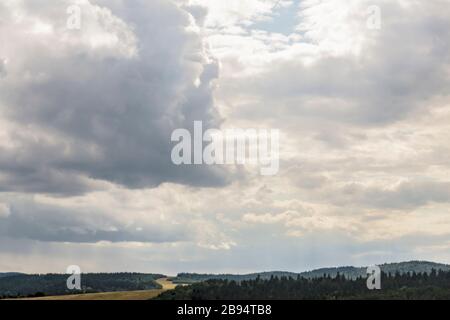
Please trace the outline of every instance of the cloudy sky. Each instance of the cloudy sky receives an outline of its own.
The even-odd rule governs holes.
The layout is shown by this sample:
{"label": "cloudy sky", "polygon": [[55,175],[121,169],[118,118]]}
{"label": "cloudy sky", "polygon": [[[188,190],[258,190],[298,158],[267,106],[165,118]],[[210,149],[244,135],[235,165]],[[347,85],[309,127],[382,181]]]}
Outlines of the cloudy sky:
{"label": "cloudy sky", "polygon": [[[184,271],[209,272],[245,272],[269,270],[301,271],[325,266],[362,265],[416,259],[450,262],[450,17],[450,0],[17,0],[0,1],[0,271],[45,272],[64,272],[69,265],[79,265],[83,271],[139,271],[172,274]],[[192,128],[194,120],[200,120],[209,128],[260,128],[281,130],[280,171],[276,176],[261,176],[253,166],[175,166],[170,159],[172,131],[178,128]],[[67,28],[73,4],[81,8],[81,29]]]}

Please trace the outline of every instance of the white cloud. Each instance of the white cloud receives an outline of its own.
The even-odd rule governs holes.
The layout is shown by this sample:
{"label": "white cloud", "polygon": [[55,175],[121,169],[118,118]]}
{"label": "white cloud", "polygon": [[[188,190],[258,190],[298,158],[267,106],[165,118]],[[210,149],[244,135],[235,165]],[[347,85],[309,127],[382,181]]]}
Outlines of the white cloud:
{"label": "white cloud", "polygon": [[206,26],[213,28],[223,28],[237,24],[248,25],[260,20],[269,19],[273,10],[277,4],[281,4],[279,0],[245,0],[247,1],[233,0],[224,1],[218,0],[191,0],[192,5],[193,4],[205,6],[208,10],[208,15],[206,19]]}

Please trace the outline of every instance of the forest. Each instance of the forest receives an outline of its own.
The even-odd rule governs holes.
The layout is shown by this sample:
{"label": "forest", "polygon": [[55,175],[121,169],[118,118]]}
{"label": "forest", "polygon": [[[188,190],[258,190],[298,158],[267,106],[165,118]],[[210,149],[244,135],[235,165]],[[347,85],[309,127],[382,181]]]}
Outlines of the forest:
{"label": "forest", "polygon": [[272,276],[268,281],[259,277],[253,280],[238,281],[223,279],[216,279],[195,283],[189,286],[179,286],[173,290],[162,293],[157,299],[164,300],[356,300],[421,300],[426,299],[439,300],[450,299],[450,272],[433,270],[429,273],[381,273],[382,290],[368,290],[366,277],[360,277],[352,279],[339,274],[335,277],[324,275],[320,277],[309,279],[299,276],[297,278]]}

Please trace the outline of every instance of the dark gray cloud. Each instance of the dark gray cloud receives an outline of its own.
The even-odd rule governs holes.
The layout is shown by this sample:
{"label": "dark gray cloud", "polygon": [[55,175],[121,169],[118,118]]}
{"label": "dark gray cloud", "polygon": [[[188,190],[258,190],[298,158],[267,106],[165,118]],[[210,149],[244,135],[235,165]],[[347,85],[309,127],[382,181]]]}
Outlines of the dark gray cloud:
{"label": "dark gray cloud", "polygon": [[[56,4],[44,1],[22,4],[23,9],[32,17],[53,26],[53,34],[35,35],[28,30],[34,19],[21,25],[7,18],[8,9],[2,10],[7,28],[0,34],[1,42],[9,45],[0,50],[0,56],[7,55],[12,71],[0,81],[0,111],[17,128],[12,139],[16,146],[0,153],[0,170],[6,176],[0,189],[34,192],[78,193],[89,187],[72,178],[76,174],[95,179],[106,180],[132,188],[153,187],[164,182],[175,182],[201,186],[218,186],[226,183],[225,173],[217,169],[198,167],[188,169],[174,166],[170,159],[170,135],[175,128],[191,128],[194,120],[203,120],[205,126],[216,126],[219,120],[216,113],[212,93],[212,83],[218,76],[218,63],[206,56],[201,37],[188,29],[191,23],[188,12],[168,1],[95,1],[99,6],[88,4],[82,6],[82,30],[70,32],[64,28],[68,0]],[[34,133],[18,132],[25,126],[33,126]],[[52,137],[51,141],[35,138],[38,133]],[[69,188],[64,181],[73,181]],[[20,134],[20,143],[15,139]]]}

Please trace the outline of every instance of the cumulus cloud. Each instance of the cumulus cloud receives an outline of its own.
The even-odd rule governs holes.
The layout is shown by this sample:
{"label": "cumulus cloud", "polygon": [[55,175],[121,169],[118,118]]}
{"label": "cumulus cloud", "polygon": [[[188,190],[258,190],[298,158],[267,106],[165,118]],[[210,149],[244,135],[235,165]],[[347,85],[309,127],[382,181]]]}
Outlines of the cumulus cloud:
{"label": "cumulus cloud", "polygon": [[[383,125],[395,122],[412,115],[417,111],[425,112],[429,101],[435,97],[449,94],[449,45],[445,38],[445,31],[450,27],[448,18],[442,11],[443,1],[419,1],[409,4],[399,1],[381,1],[377,2],[382,14],[382,26],[380,30],[371,30],[366,27],[367,10],[373,3],[369,1],[305,1],[300,7],[299,40],[294,43],[288,41],[281,49],[274,48],[271,44],[262,46],[258,53],[264,57],[252,74],[239,77],[229,82],[224,80],[225,91],[224,96],[231,96],[231,92],[238,92],[236,100],[226,99],[239,108],[234,115],[240,117],[251,113],[253,108],[265,107],[255,115],[268,120],[275,117],[285,120],[294,119],[298,121],[306,119],[320,123],[327,121],[357,125]],[[249,51],[249,55],[238,58],[243,64],[256,57],[255,52]],[[228,61],[230,70],[235,62],[229,52]],[[253,34],[247,34],[241,38],[253,38]]]}
{"label": "cumulus cloud", "polygon": [[221,29],[223,28],[232,27],[237,24],[242,25],[251,25],[258,21],[269,19],[272,16],[273,10],[277,5],[288,3],[290,1],[270,0],[250,0],[244,1],[234,0],[230,0],[226,2],[218,0],[191,0],[192,3],[206,7],[208,10],[208,14],[206,18],[206,26],[210,28],[217,28]]}
{"label": "cumulus cloud", "polygon": [[[80,31],[66,29],[67,9],[72,1],[7,2],[1,4],[2,26],[0,33],[2,44],[0,55],[8,60],[8,74],[1,79],[0,109],[3,116],[12,124],[9,133],[9,147],[3,146],[0,161],[5,178],[2,190],[10,186],[11,190],[45,192],[44,184],[48,182],[47,192],[55,192],[54,181],[75,181],[73,189],[62,186],[60,192],[75,193],[89,189],[83,181],[87,178],[105,180],[135,188],[156,186],[161,183],[171,181],[195,185],[224,185],[226,176],[217,169],[205,168],[192,168],[188,170],[174,166],[170,160],[170,134],[176,128],[190,128],[193,120],[203,120],[206,127],[218,122],[213,99],[213,82],[218,76],[217,62],[209,56],[200,36],[192,27],[191,15],[171,1],[80,1],[82,23]],[[31,133],[23,131],[25,127],[33,128]]]}

